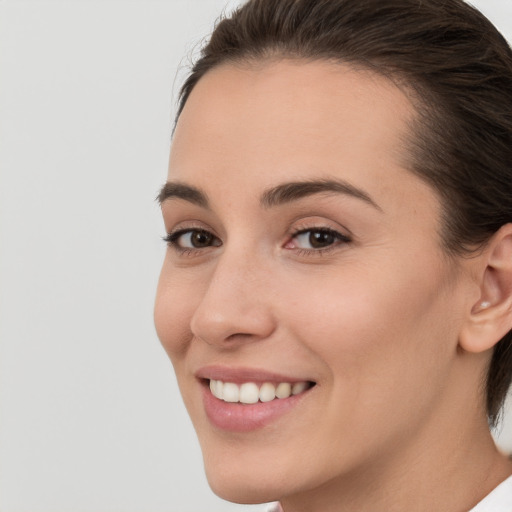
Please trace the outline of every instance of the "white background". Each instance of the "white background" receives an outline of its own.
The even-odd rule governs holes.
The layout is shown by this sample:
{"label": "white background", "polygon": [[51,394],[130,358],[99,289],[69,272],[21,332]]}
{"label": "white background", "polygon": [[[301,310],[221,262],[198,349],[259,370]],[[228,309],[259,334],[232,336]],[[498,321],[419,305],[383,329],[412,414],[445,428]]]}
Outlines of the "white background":
{"label": "white background", "polygon": [[[183,58],[210,29],[226,0],[113,1],[75,0],[0,0],[0,341],[0,512],[174,512],[252,510],[220,501],[207,488],[196,438],[180,399],[171,366],[157,340],[152,323],[152,305],[164,244],[160,238],[164,233],[154,198],[165,178],[176,90],[175,73]],[[507,0],[475,1],[512,40],[512,3]],[[512,451],[512,410],[501,435],[500,445]]]}

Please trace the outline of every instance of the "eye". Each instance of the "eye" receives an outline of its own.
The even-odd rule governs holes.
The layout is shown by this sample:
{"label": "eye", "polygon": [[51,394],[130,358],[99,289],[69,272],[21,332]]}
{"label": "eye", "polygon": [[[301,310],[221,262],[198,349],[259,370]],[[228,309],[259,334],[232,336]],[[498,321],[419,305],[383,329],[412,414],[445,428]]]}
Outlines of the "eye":
{"label": "eye", "polygon": [[327,249],[340,244],[350,242],[350,238],[336,231],[329,228],[314,228],[297,231],[293,236],[292,240],[286,244],[285,248],[290,249],[296,249],[308,251],[319,251],[323,249]]}
{"label": "eye", "polygon": [[182,229],[175,232],[169,233],[164,239],[168,244],[178,250],[186,251],[206,248],[211,247],[217,247],[222,245],[219,239],[209,231],[202,229]]}

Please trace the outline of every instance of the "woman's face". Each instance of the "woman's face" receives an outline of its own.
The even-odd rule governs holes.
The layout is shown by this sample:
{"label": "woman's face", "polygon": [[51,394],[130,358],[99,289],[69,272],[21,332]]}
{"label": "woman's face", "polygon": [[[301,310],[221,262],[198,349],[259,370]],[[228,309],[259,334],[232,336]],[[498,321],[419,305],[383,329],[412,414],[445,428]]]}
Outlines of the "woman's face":
{"label": "woman's face", "polygon": [[188,100],[179,121],[171,151],[168,184],[162,193],[162,210],[169,241],[157,294],[155,317],[158,334],[174,366],[183,397],[201,443],[207,475],[213,490],[226,499],[244,502],[268,501],[321,487],[371,468],[383,468],[429,436],[449,408],[459,332],[471,300],[463,274],[443,253],[440,240],[440,207],[434,191],[405,168],[403,143],[415,114],[405,95],[385,79],[338,64],[279,61],[248,67],[226,65],[216,68],[201,79]]}

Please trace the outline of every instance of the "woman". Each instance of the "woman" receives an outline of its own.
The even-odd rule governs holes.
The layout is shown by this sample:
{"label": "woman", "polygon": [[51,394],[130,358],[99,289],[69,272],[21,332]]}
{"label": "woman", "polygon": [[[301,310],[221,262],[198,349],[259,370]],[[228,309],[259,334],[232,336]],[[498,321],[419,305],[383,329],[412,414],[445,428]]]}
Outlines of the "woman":
{"label": "woman", "polygon": [[219,496],[238,503],[259,503],[278,500],[283,511],[512,511],[512,463],[496,449],[488,428],[497,421],[512,375],[512,54],[503,38],[481,14],[460,0],[252,0],[219,23],[183,88],[171,153],[168,179],[159,196],[169,243],[157,294],[155,317],[158,334],[174,365],[182,394],[201,443],[209,484]]}

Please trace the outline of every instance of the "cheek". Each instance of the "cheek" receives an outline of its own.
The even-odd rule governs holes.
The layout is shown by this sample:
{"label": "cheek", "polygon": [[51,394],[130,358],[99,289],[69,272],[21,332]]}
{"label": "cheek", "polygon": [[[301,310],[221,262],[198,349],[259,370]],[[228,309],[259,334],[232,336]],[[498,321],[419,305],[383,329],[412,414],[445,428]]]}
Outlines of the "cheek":
{"label": "cheek", "polygon": [[[326,402],[322,404],[323,426],[319,429],[318,450],[325,450],[325,461],[330,460],[330,453],[337,450],[346,454],[347,460],[356,460],[363,452],[369,456],[385,445],[393,446],[421,424],[432,409],[448,381],[453,349],[445,340],[454,329],[450,324],[446,306],[449,302],[449,295],[442,292],[443,285],[441,273],[435,280],[415,272],[407,272],[407,267],[403,264],[393,276],[390,268],[372,272],[368,266],[364,269],[352,267],[350,272],[333,273],[322,284],[318,278],[301,279],[289,297],[290,312],[282,311],[293,337],[306,346],[321,368],[319,384],[325,389]],[[327,445],[322,439],[330,439]]]}
{"label": "cheek", "polygon": [[418,266],[398,262],[387,267],[352,266],[327,276],[311,276],[302,280],[288,303],[294,305],[295,333],[327,366],[333,380],[361,384],[367,377],[375,390],[375,380],[399,382],[398,373],[413,380],[415,375],[429,373],[428,365],[435,366],[439,358],[448,357],[451,349],[447,337],[453,337],[449,320],[448,295],[442,291],[446,287],[442,273],[435,273],[435,277],[418,271]]}
{"label": "cheek", "polygon": [[197,300],[197,294],[192,286],[187,286],[182,279],[178,279],[178,273],[170,271],[164,262],[157,289],[154,312],[154,319],[157,335],[175,367],[180,358],[184,356],[189,346],[191,337],[190,328],[190,320],[195,310],[195,304]]}

